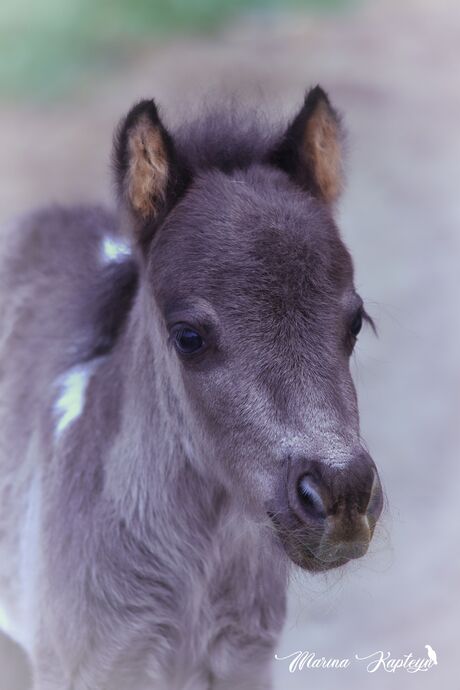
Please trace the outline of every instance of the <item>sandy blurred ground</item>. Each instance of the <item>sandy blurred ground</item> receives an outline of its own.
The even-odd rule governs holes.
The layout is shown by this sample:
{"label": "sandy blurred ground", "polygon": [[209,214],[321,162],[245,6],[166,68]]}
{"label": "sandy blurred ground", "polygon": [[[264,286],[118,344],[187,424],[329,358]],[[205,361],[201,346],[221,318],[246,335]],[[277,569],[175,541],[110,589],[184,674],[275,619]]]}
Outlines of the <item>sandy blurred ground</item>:
{"label": "sandy blurred ground", "polygon": [[[410,652],[424,657],[427,642],[438,652],[438,666],[425,673],[368,673],[359,662],[344,671],[310,670],[289,674],[285,663],[275,662],[276,690],[436,689],[458,688],[457,630],[460,618],[460,327],[459,308],[460,286],[460,5],[450,0],[384,0],[347,14],[316,18],[288,14],[275,21],[248,20],[208,39],[183,39],[145,48],[132,56],[129,65],[63,104],[39,108],[3,106],[0,115],[0,221],[41,203],[111,200],[108,167],[112,128],[122,113],[139,97],[156,95],[167,121],[177,121],[209,91],[232,93],[279,113],[289,113],[300,103],[305,87],[320,81],[345,115],[350,135],[348,188],[340,210],[341,224],[357,265],[357,285],[378,325],[380,338],[363,335],[353,364],[361,402],[363,434],[382,473],[389,505],[370,555],[341,572],[318,577],[296,576],[292,586],[290,613],[279,649],[280,656],[299,650],[313,651],[319,656],[355,657],[386,649],[396,658]],[[0,690],[25,690],[28,681],[17,652],[7,641],[0,641]]]}

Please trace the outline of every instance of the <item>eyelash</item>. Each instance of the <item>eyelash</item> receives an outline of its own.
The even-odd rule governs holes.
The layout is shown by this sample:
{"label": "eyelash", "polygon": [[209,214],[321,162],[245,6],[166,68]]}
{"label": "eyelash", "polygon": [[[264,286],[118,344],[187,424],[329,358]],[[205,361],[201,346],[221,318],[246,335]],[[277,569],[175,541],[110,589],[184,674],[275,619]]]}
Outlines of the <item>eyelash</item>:
{"label": "eyelash", "polygon": [[361,307],[355,314],[351,322],[350,327],[350,332],[353,338],[357,339],[358,336],[361,331],[363,323],[364,317],[364,311]]}

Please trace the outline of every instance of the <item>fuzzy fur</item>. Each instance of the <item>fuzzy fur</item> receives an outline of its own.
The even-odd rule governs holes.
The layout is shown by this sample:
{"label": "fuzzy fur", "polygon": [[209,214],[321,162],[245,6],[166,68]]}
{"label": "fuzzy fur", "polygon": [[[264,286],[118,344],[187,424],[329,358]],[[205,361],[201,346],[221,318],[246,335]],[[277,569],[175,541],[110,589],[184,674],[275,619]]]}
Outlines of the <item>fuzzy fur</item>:
{"label": "fuzzy fur", "polygon": [[[29,216],[10,229],[1,277],[1,324],[0,590],[11,634],[26,648],[33,662],[35,690],[268,690],[274,649],[284,620],[286,588],[291,560],[309,569],[337,566],[340,559],[312,557],[321,553],[307,515],[296,523],[289,502],[290,482],[316,458],[318,491],[343,507],[339,527],[353,533],[355,511],[367,511],[373,465],[360,446],[356,399],[347,361],[351,350],[349,326],[359,302],[354,292],[352,265],[327,206],[269,160],[279,132],[215,115],[171,136],[155,119],[157,130],[166,137],[160,151],[168,157],[160,171],[177,177],[162,187],[163,211],[147,222],[128,210],[129,225],[120,229],[118,217],[100,209],[50,209]],[[156,108],[143,105],[121,125],[115,147],[117,179],[125,209],[126,176],[131,174],[129,137],[138,116],[158,118]],[[175,349],[169,327],[179,321],[205,329],[209,349],[194,359],[181,359]],[[103,242],[121,243],[121,229],[133,247],[110,259]],[[70,387],[85,380],[74,401]],[[65,426],[56,417],[56,409],[67,415]]]}

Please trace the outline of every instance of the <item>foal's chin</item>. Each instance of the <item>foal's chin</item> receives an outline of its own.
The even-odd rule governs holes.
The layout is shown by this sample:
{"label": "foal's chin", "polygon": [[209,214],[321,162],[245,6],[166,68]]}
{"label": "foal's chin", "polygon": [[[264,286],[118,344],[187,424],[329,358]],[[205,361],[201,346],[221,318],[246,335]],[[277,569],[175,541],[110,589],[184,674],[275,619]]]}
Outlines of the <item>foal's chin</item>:
{"label": "foal's chin", "polygon": [[343,558],[330,561],[325,561],[320,559],[315,556],[307,549],[305,551],[301,551],[298,546],[294,547],[283,542],[284,549],[289,559],[303,570],[313,573],[319,573],[338,568],[347,564],[352,559],[348,558]]}
{"label": "foal's chin", "polygon": [[351,560],[358,558],[365,554],[367,550],[367,545],[363,544],[360,552],[351,552],[345,553],[336,549],[331,543],[330,548],[323,549],[319,548],[321,539],[316,529],[310,530],[304,527],[299,529],[299,527],[292,529],[292,522],[281,520],[279,515],[270,514],[271,521],[274,525],[278,540],[289,560],[302,569],[312,573],[319,573],[344,566]]}

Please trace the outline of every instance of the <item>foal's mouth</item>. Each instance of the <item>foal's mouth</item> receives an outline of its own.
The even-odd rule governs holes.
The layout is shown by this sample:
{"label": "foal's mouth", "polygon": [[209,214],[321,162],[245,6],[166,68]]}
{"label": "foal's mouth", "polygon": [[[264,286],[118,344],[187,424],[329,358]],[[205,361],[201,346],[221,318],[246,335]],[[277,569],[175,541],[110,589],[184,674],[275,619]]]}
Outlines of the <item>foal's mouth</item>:
{"label": "foal's mouth", "polygon": [[284,520],[280,520],[280,514],[268,511],[268,516],[275,527],[277,535],[287,556],[294,564],[307,571],[315,573],[323,572],[346,565],[354,557],[351,555],[334,557],[334,548],[328,550],[324,548],[320,553],[318,549],[322,537],[317,533],[308,531],[302,526],[293,527],[292,522],[293,515],[289,521],[291,523],[289,528],[284,524]]}

